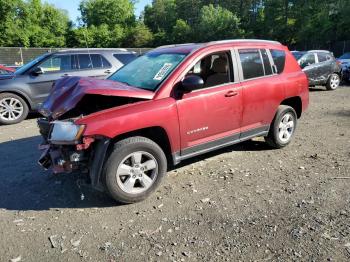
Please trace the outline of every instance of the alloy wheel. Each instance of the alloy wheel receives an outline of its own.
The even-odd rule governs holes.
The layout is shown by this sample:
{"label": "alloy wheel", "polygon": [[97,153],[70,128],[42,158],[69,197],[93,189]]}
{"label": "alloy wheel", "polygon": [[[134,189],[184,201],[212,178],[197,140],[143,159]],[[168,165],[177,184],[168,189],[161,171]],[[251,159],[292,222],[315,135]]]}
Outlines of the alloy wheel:
{"label": "alloy wheel", "polygon": [[286,113],[282,118],[279,125],[278,130],[278,136],[280,140],[284,143],[288,142],[291,138],[293,134],[294,130],[294,119],[291,113]]}
{"label": "alloy wheel", "polygon": [[143,192],[149,189],[154,183],[156,179],[158,172],[158,165],[157,161],[153,155],[147,152],[143,151],[138,151],[130,154],[123,159],[119,165],[117,169],[117,182],[120,188],[125,192],[129,194],[138,194]]}
{"label": "alloy wheel", "polygon": [[338,75],[335,74],[331,76],[330,82],[330,86],[332,89],[336,89],[339,85],[340,83],[340,79]]}
{"label": "alloy wheel", "polygon": [[14,121],[18,119],[22,116],[24,109],[23,104],[18,99],[11,97],[7,97],[9,98],[4,98],[1,100],[0,101],[0,117],[2,120],[9,121]]}

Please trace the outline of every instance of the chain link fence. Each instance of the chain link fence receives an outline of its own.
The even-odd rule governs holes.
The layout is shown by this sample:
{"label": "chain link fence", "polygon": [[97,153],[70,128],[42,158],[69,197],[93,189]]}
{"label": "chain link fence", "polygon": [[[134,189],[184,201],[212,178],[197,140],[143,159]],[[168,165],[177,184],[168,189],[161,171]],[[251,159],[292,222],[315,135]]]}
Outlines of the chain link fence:
{"label": "chain link fence", "polygon": [[[15,66],[22,66],[22,65],[27,63],[37,57],[47,52],[53,52],[59,50],[67,50],[67,48],[31,48],[11,47],[0,47],[0,64],[4,65]],[[135,53],[141,54],[151,49],[149,48],[126,48],[127,50],[137,52]]]}
{"label": "chain link fence", "polygon": [[[66,48],[32,48],[10,47],[0,47],[0,64],[12,66],[20,66],[27,63],[33,59],[47,52],[53,52],[59,50],[68,49]],[[314,45],[306,43],[303,45],[296,46],[295,48],[299,50],[324,49],[332,51],[337,58],[346,52],[350,52],[350,40],[346,41],[341,41],[328,44],[320,45]],[[141,54],[146,52],[152,48],[126,48],[127,50],[137,52],[135,53]]]}

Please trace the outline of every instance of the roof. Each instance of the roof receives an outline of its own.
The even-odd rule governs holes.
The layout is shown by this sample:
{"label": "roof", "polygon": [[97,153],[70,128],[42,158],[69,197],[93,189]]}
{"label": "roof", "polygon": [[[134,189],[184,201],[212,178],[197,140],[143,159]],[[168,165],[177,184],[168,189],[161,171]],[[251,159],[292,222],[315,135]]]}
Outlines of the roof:
{"label": "roof", "polygon": [[326,50],[309,50],[306,52],[318,52],[331,53],[330,51]]}

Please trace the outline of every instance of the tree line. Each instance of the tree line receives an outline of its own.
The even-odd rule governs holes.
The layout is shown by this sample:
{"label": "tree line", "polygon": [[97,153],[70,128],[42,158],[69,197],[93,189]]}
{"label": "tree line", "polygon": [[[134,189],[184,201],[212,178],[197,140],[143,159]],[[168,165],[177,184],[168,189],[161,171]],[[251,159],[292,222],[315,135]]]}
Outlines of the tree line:
{"label": "tree line", "polygon": [[81,15],[77,23],[70,21],[67,12],[40,0],[0,0],[0,46],[49,47],[149,47],[166,44],[190,42],[202,42],[214,40],[238,38],[256,38],[277,40],[291,47],[297,47],[301,49],[314,48],[319,48],[338,41],[350,39],[350,0],[153,0],[151,4],[147,5],[139,18],[134,15],[135,0],[81,0],[79,7]]}

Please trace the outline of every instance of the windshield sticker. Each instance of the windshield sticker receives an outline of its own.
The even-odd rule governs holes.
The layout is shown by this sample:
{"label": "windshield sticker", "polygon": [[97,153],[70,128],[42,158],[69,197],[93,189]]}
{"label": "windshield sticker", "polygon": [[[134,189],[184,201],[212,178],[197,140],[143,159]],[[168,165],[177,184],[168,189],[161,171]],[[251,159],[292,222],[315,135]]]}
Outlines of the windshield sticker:
{"label": "windshield sticker", "polygon": [[160,81],[166,74],[168,72],[172,65],[172,63],[165,63],[162,67],[156,74],[153,79],[156,80]]}

